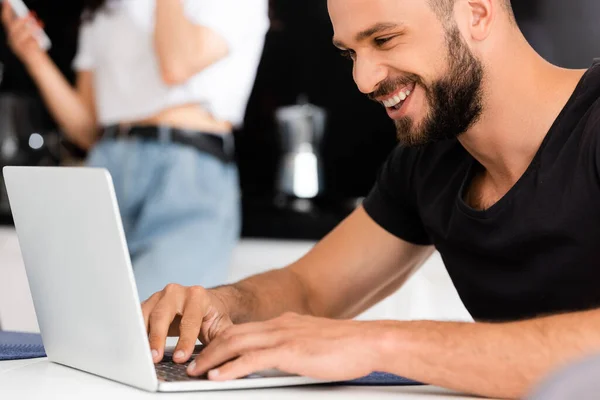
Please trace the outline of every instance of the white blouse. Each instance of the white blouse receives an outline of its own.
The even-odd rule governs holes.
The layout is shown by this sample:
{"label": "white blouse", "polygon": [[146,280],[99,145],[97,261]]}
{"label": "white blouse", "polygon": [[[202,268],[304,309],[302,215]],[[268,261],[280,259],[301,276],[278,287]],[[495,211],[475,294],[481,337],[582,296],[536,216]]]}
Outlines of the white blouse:
{"label": "white blouse", "polygon": [[111,0],[106,9],[97,13],[91,21],[84,22],[80,30],[78,49],[73,63],[74,69],[93,71],[98,122],[104,126],[127,120],[137,120],[149,117],[166,108],[183,104],[198,103],[217,119],[228,121],[235,126],[241,125],[256,75],[264,44],[265,35],[269,27],[268,10],[268,0],[172,0],[183,1],[187,17],[194,23],[207,27],[222,35],[229,44],[229,55],[203,70],[184,83],[176,86],[168,86],[162,80],[154,48],[153,39],[155,16],[155,0]]}

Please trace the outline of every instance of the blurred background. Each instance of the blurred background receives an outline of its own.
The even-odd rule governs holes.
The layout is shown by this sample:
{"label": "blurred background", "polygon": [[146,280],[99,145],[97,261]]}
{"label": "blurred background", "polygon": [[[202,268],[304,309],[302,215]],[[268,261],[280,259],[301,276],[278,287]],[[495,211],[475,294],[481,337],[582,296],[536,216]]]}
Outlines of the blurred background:
{"label": "blurred background", "polygon": [[[324,0],[306,0],[300,1],[270,0],[271,23],[256,81],[246,113],[244,129],[235,132],[243,200],[243,236],[292,239],[318,239],[330,230],[353,209],[368,192],[374,182],[377,170],[395,144],[394,130],[383,109],[358,92],[352,80],[350,63],[339,56],[331,44],[332,30]],[[83,151],[65,140],[41,102],[34,84],[7,47],[4,31],[0,29],[0,165],[65,165],[78,162],[86,155]],[[596,0],[519,0],[513,2],[517,19],[527,38],[540,53],[550,61],[565,67],[586,68],[600,52],[600,2]],[[311,104],[327,118],[314,127],[315,154],[318,158],[318,185],[310,199],[303,199],[282,181],[286,166],[286,153],[295,146],[290,140],[289,128],[275,117],[279,109],[299,102]],[[45,0],[25,0],[26,4],[44,21],[46,31],[53,43],[50,55],[66,76],[73,80],[74,74],[70,67],[76,50],[82,0],[61,0],[60,6]],[[4,224],[12,224],[3,182],[0,191],[0,221]]]}

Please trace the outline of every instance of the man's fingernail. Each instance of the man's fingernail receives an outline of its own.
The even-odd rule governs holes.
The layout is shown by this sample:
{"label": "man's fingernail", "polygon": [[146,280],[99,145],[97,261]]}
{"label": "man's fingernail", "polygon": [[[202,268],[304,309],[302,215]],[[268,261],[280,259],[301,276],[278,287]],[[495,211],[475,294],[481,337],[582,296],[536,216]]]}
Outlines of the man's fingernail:
{"label": "man's fingernail", "polygon": [[194,362],[193,360],[188,367],[187,371],[191,374],[195,372],[196,364],[195,360]]}
{"label": "man's fingernail", "polygon": [[157,358],[159,354],[157,350],[153,349],[152,348],[151,354],[152,352],[152,357],[153,359]]}
{"label": "man's fingernail", "polygon": [[220,372],[218,369],[212,369],[214,370],[210,370],[208,373],[209,378],[215,378],[219,376]]}
{"label": "man's fingernail", "polygon": [[185,357],[185,353],[182,351],[180,350],[174,353],[174,358],[178,358],[177,359]]}

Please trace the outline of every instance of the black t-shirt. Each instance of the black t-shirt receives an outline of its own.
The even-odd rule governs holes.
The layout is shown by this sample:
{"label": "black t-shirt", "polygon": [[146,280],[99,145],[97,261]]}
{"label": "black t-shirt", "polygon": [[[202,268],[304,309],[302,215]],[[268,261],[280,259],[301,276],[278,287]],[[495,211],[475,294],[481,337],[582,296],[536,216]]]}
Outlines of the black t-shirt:
{"label": "black t-shirt", "polygon": [[507,194],[489,209],[482,211],[471,208],[463,200],[475,171],[482,166],[455,140],[435,143],[418,148],[397,147],[380,171],[377,183],[364,203],[365,211],[382,227],[399,238],[415,244],[434,245],[440,253],[461,299],[476,321],[507,321],[563,312],[585,310],[600,307],[600,59],[584,75],[568,102],[549,131],[528,169]]}

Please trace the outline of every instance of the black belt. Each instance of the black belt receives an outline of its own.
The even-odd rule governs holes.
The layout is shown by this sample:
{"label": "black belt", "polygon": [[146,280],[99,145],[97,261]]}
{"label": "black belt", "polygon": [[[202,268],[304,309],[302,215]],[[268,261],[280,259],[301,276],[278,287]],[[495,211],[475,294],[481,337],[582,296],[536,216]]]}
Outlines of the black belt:
{"label": "black belt", "polygon": [[225,163],[233,162],[235,158],[232,134],[220,135],[163,126],[131,126],[111,125],[103,129],[102,135],[103,137],[119,139],[119,138],[138,137],[168,143],[177,143],[191,146],[199,150],[214,156]]}

